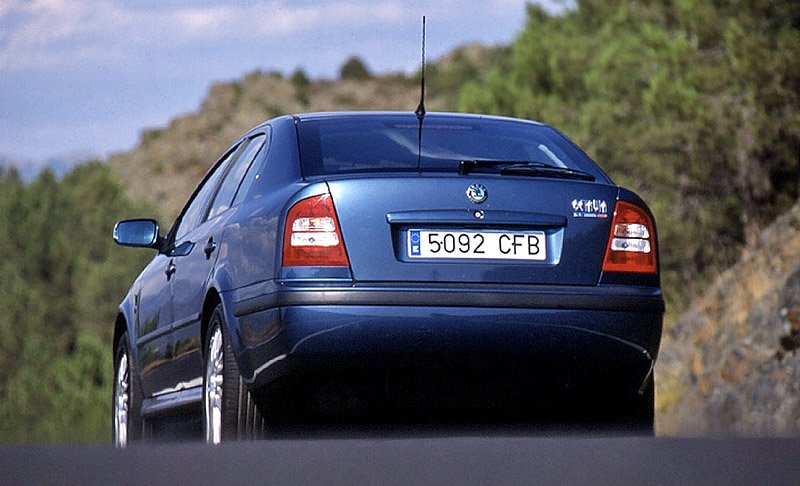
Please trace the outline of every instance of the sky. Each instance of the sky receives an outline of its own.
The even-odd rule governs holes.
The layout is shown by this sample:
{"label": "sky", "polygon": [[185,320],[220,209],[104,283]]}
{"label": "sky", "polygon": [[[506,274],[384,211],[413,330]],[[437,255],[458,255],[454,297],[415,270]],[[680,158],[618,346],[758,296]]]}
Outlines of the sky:
{"label": "sky", "polygon": [[[163,126],[176,116],[198,109],[212,82],[237,79],[254,70],[278,70],[288,75],[300,66],[312,78],[337,78],[340,65],[351,55],[358,55],[373,72],[414,72],[420,64],[421,15],[427,15],[427,59],[436,59],[458,45],[476,41],[487,45],[510,43],[524,27],[526,0],[466,0],[448,1],[370,0],[285,0],[228,2],[197,0],[0,0],[0,157],[30,169],[51,159],[104,158],[111,153],[133,149],[142,129]],[[558,10],[558,0],[537,0],[550,11]]]}

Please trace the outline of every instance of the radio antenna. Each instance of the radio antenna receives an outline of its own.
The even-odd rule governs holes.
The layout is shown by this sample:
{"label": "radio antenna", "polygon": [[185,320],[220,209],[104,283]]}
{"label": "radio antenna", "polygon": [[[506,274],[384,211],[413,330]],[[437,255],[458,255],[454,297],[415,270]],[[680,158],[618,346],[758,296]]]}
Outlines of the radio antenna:
{"label": "radio antenna", "polygon": [[416,109],[415,113],[420,121],[420,124],[426,112],[424,104],[425,88],[425,52],[426,18],[424,15],[422,18],[422,53],[421,76],[421,93],[419,105]]}
{"label": "radio antenna", "polygon": [[426,113],[424,102],[425,92],[425,44],[426,22],[426,18],[423,14],[422,21],[422,53],[421,76],[421,92],[420,101],[415,111],[417,117],[419,122],[418,133],[418,163],[417,170],[419,170],[421,163],[421,145],[423,120]]}

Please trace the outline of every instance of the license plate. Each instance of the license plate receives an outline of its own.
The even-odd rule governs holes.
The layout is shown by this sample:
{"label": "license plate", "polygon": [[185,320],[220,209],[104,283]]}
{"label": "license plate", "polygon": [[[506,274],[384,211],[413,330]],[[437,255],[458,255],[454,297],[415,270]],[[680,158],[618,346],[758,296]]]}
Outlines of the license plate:
{"label": "license plate", "polygon": [[414,229],[408,231],[408,254],[409,258],[434,259],[482,259],[505,260],[527,260],[542,261],[546,260],[546,240],[544,231],[442,231]]}

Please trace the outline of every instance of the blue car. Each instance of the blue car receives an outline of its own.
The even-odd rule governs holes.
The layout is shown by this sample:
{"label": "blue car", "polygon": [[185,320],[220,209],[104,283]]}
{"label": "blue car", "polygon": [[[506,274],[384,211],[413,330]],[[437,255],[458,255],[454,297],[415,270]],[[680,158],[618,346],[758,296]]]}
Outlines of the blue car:
{"label": "blue car", "polygon": [[478,423],[609,423],[653,433],[654,364],[660,344],[664,303],[660,287],[656,229],[651,212],[637,194],[616,185],[579,148],[553,127],[525,120],[468,114],[382,112],[378,113],[326,113],[283,116],[265,122],[234,143],[209,170],[165,236],[154,219],[120,221],[113,230],[116,243],[158,250],[120,305],[114,333],[115,374],[113,404],[114,439],[118,445],[155,435],[179,418],[202,423],[206,442],[261,437],[284,425]]}

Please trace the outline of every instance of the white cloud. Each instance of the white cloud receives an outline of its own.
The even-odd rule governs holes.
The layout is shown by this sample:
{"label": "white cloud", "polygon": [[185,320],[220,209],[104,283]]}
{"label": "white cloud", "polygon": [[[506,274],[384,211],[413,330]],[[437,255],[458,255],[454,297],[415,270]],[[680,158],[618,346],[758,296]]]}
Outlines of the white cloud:
{"label": "white cloud", "polygon": [[[313,77],[333,77],[348,55],[358,55],[376,72],[403,70],[411,73],[419,67],[420,16],[428,15],[427,59],[435,59],[456,45],[472,42],[494,43],[509,42],[524,24],[524,0],[245,0],[29,0],[0,0],[0,153],[15,153],[37,159],[84,148],[100,154],[132,147],[142,127],[165,123],[172,115],[196,109],[212,81],[231,79],[256,68],[277,69],[286,72],[300,66]],[[544,0],[549,6],[562,0]]]}
{"label": "white cloud", "polygon": [[6,17],[13,12],[19,10],[22,4],[22,0],[4,0],[4,2],[0,4],[0,25],[4,24],[5,17]]}
{"label": "white cloud", "polygon": [[492,9],[501,10],[507,10],[524,8],[526,3],[529,3],[525,0],[489,0],[485,3]]}
{"label": "white cloud", "polygon": [[[367,27],[377,31],[400,24],[415,25],[422,14],[427,14],[431,22],[462,20],[464,30],[490,29],[489,25],[508,16],[509,12],[522,12],[527,0],[329,0],[311,4],[298,5],[290,0],[278,0],[243,4],[232,2],[210,6],[176,6],[169,2],[151,3],[146,7],[126,2],[98,0],[0,0],[0,71],[36,71],[53,68],[82,66],[104,63],[114,60],[148,59],[159,51],[191,48],[194,52],[207,51],[211,45],[261,45],[272,39],[308,35],[317,36],[353,28]],[[545,0],[543,4],[551,6],[560,0]],[[428,30],[435,36],[435,28]]]}
{"label": "white cloud", "polygon": [[214,7],[177,10],[169,13],[177,29],[181,30],[189,37],[213,40],[221,38],[232,38],[292,35],[317,29],[334,28],[344,25],[383,24],[397,23],[404,19],[402,6],[395,2],[365,3],[361,4],[352,2],[337,1],[308,6],[291,6],[284,2],[274,2],[246,7]]}
{"label": "white cloud", "polygon": [[[398,4],[389,2],[362,4],[354,4],[350,2],[336,2],[330,4],[311,7],[306,7],[295,9],[281,9],[276,12],[275,22],[286,34],[295,30],[310,30],[315,28],[334,27],[339,27],[344,25],[385,24],[397,23],[403,20],[403,10]],[[268,23],[264,23],[265,28]]]}
{"label": "white cloud", "polygon": [[235,22],[237,11],[230,7],[211,7],[207,8],[194,8],[179,10],[171,12],[168,16],[173,18],[176,22],[176,26],[191,34],[199,35],[210,32],[216,33],[228,28]]}
{"label": "white cloud", "polygon": [[101,2],[71,2],[63,0],[38,0],[24,4],[17,4],[14,12],[20,20],[16,20],[16,25],[9,23],[3,45],[0,49],[0,70],[17,70],[65,64],[79,63],[88,59],[105,60],[112,57],[104,38],[109,28],[109,19],[114,17],[114,8]]}
{"label": "white cloud", "polygon": [[1,20],[16,12],[22,20],[4,27],[0,47],[0,70],[33,70],[57,66],[67,66],[86,62],[125,58],[135,52],[137,47],[145,49],[167,46],[185,46],[200,42],[226,41],[239,42],[292,35],[315,30],[336,28],[345,25],[375,25],[395,23],[404,20],[404,10],[398,2],[359,3],[336,1],[309,6],[295,6],[285,0],[247,6],[221,6],[186,8],[173,8],[167,3],[159,9],[139,10],[100,0],[36,0],[26,4],[19,2],[4,3],[0,15]]}

